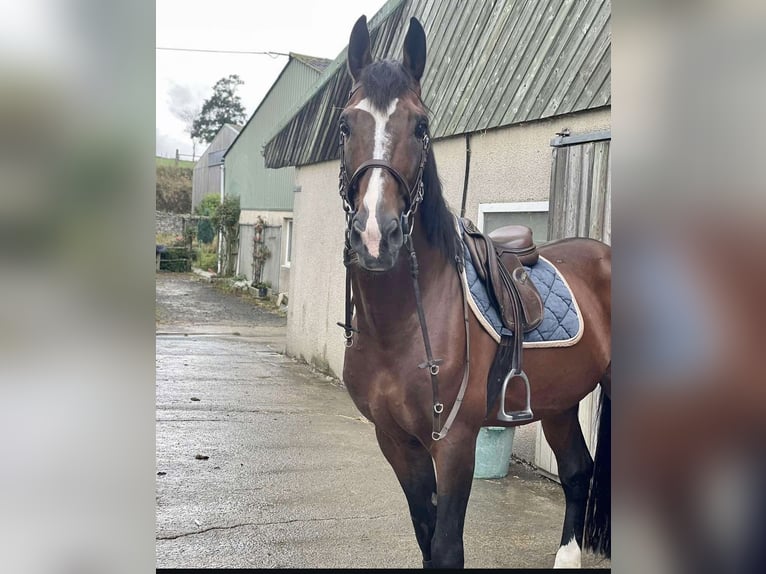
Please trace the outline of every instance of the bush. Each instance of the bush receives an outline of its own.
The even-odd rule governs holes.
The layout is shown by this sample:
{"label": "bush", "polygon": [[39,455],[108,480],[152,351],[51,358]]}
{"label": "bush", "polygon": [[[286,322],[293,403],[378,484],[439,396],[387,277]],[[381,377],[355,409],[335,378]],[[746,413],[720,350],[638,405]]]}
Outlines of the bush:
{"label": "bush", "polygon": [[212,216],[215,212],[218,206],[221,202],[220,197],[216,194],[209,194],[202,198],[199,205],[195,209],[196,214],[204,216]]}
{"label": "bush", "polygon": [[208,244],[208,245],[212,243],[215,237],[215,230],[209,218],[205,218],[199,220],[197,227],[197,238],[200,243]]}
{"label": "bush", "polygon": [[206,270],[211,269],[215,270],[217,267],[217,254],[214,252],[208,252],[200,251],[198,258],[198,265],[201,269]]}
{"label": "bush", "polygon": [[191,270],[192,255],[189,249],[185,247],[168,247],[165,252],[161,253],[160,260],[160,270],[175,272],[187,272]]}

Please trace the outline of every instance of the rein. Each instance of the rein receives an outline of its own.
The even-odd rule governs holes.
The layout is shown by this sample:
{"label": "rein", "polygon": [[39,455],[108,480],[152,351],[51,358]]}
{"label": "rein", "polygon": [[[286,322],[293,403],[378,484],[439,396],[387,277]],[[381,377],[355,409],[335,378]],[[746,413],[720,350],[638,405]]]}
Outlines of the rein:
{"label": "rein", "polygon": [[[460,280],[462,294],[466,340],[466,360],[463,378],[453,407],[443,427],[441,423],[441,415],[445,406],[439,399],[439,387],[438,376],[442,359],[434,359],[432,352],[418,279],[419,267],[411,235],[414,228],[414,216],[424,196],[423,176],[431,140],[426,132],[423,136],[420,163],[414,184],[410,187],[406,180],[392,165],[381,159],[371,159],[363,162],[349,179],[345,159],[345,134],[341,131],[339,144],[340,150],[339,192],[346,218],[345,243],[343,257],[343,262],[346,269],[345,322],[336,324],[344,329],[345,344],[347,348],[353,346],[353,334],[360,332],[352,326],[353,307],[350,267],[358,262],[358,257],[351,246],[350,237],[355,211],[349,199],[349,191],[353,190],[362,176],[368,169],[381,168],[389,172],[396,180],[401,188],[408,191],[405,195],[407,204],[401,218],[404,245],[407,249],[410,260],[410,273],[412,278],[418,316],[426,353],[426,361],[417,366],[421,369],[428,369],[431,381],[433,400],[433,410],[432,439],[438,441],[446,436],[462,403],[467,386],[469,375],[470,342],[467,297],[463,281]],[[462,250],[458,248],[456,258],[459,274],[463,270]],[[349,100],[360,86],[356,82],[349,95]]]}

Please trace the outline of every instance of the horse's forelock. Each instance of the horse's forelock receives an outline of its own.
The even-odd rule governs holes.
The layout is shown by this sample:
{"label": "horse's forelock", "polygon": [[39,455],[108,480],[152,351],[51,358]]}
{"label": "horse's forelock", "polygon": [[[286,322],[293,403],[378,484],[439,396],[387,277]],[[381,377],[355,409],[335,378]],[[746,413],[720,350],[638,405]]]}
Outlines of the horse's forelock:
{"label": "horse's forelock", "polygon": [[407,90],[414,88],[414,81],[399,61],[387,60],[380,60],[371,64],[364,69],[360,79],[366,96],[378,110],[385,110],[391,101],[400,96]]}
{"label": "horse's forelock", "polygon": [[[454,263],[456,250],[456,234],[453,216],[444,199],[432,148],[427,160],[423,179],[425,190],[421,211],[421,217],[428,242],[443,253],[448,262]],[[363,71],[360,79],[366,98],[370,100],[373,106],[380,110],[386,110],[391,102],[408,90],[415,88],[415,82],[400,62],[389,60],[379,60],[367,66]],[[428,113],[426,105],[421,101],[424,108]]]}

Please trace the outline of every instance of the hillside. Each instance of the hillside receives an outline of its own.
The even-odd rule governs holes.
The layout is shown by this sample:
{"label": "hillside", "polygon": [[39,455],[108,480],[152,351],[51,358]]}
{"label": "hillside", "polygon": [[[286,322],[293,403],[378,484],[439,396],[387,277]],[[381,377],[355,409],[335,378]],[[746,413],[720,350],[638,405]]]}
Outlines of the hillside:
{"label": "hillside", "polygon": [[156,167],[177,167],[193,169],[195,162],[190,161],[186,160],[178,160],[178,161],[173,158],[168,158],[156,157]]}
{"label": "hillside", "polygon": [[177,166],[175,160],[171,159],[157,158],[156,171],[156,210],[174,213],[189,213],[191,209],[193,162],[179,161]]}

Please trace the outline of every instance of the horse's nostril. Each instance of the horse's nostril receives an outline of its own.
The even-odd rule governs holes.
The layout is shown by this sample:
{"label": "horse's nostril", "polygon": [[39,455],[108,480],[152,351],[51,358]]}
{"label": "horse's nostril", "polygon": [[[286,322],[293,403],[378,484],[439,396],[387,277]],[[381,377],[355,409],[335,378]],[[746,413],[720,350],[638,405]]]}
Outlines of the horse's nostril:
{"label": "horse's nostril", "polygon": [[384,228],[384,233],[387,235],[391,234],[396,231],[396,230],[398,226],[399,225],[397,220],[393,218]]}
{"label": "horse's nostril", "polygon": [[354,219],[353,223],[352,224],[353,230],[361,234],[364,230],[363,226],[362,225],[358,219]]}

